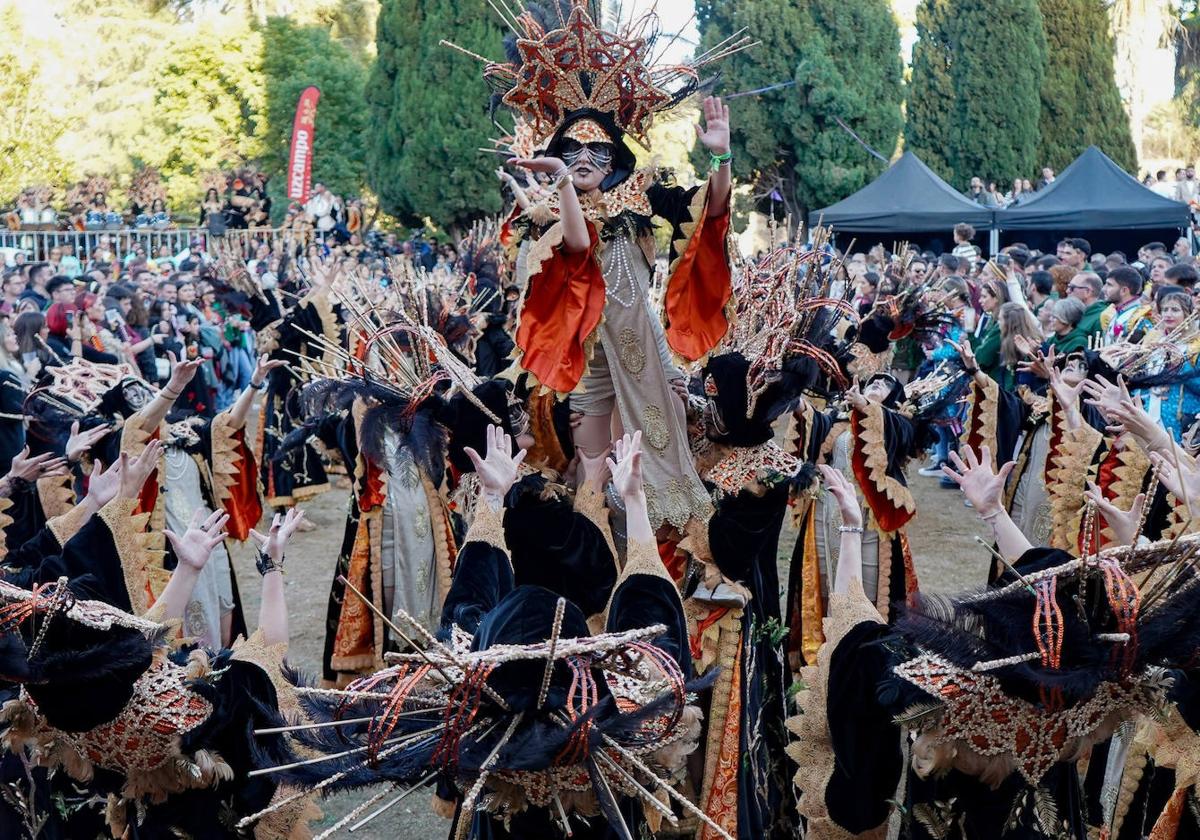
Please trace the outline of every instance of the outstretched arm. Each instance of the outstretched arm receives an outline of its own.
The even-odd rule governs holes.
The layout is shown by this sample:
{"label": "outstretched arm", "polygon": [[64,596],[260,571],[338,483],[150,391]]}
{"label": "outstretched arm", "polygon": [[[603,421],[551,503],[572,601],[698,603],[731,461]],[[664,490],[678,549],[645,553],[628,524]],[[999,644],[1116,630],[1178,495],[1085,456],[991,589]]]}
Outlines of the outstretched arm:
{"label": "outstretched arm", "polygon": [[614,444],[614,457],[610,457],[607,462],[612,478],[614,488],[621,497],[626,507],[626,532],[629,543],[655,544],[655,534],[649,519],[643,479],[641,469],[641,430],[632,435],[626,434]]}
{"label": "outstretched arm", "polygon": [[224,526],[229,517],[222,511],[217,511],[202,522],[203,510],[198,508],[187,531],[180,537],[167,528],[164,532],[172,547],[178,560],[178,565],[155,605],[161,621],[182,620],[200,574],[210,557],[212,550],[226,538]]}
{"label": "outstretched arm", "polygon": [[258,358],[253,375],[248,386],[243,391],[228,412],[234,428],[240,428],[244,425],[254,401],[256,394],[261,388],[271,370],[289,365],[285,360],[269,360],[268,355],[264,353]]}
{"label": "outstretched arm", "polygon": [[849,589],[850,580],[862,580],[862,557],[861,548],[863,528],[861,507],[854,487],[842,472],[824,464],[817,464],[828,490],[835,496],[844,523],[840,528],[839,558],[832,593],[845,594]]}
{"label": "outstretched arm", "polygon": [[963,448],[966,462],[952,451],[950,455],[956,470],[943,465],[942,473],[957,483],[982,520],[988,523],[1001,553],[1005,558],[1018,558],[1032,547],[1029,541],[1011,519],[1002,502],[1002,496],[1006,480],[1016,463],[1011,461],[1003,465],[997,473],[991,470],[991,454],[989,446],[982,446],[979,459],[969,445]]}
{"label": "outstretched arm", "polygon": [[724,158],[724,160],[714,160],[717,166],[710,174],[708,192],[708,217],[722,216],[728,211],[731,186],[730,145],[729,108],[719,97],[709,96],[703,102],[704,126],[697,124],[695,128],[698,140],[707,148],[713,158]]}
{"label": "outstretched arm", "polygon": [[289,630],[283,576],[285,546],[304,520],[303,511],[298,508],[291,508],[284,517],[275,513],[268,535],[264,535],[253,529],[249,532],[259,547],[258,569],[263,578],[259,619],[259,629],[266,643],[270,645],[287,645],[289,641]]}
{"label": "outstretched arm", "polygon": [[139,412],[141,429],[152,434],[167,415],[177,399],[182,395],[184,390],[194,377],[202,362],[199,358],[192,361],[178,362],[173,354],[169,354],[172,370],[170,379],[147,406]]}

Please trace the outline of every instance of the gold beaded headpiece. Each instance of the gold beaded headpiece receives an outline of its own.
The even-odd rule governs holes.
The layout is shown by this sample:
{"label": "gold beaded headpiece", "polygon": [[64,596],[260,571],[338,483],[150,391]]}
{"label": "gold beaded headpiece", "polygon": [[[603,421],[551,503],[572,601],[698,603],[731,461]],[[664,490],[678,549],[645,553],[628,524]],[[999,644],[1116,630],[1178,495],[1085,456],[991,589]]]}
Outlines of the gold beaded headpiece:
{"label": "gold beaded headpiece", "polygon": [[647,146],[646,136],[654,114],[671,109],[699,87],[699,69],[754,44],[741,31],[686,64],[657,64],[654,54],[659,22],[653,11],[621,25],[617,32],[606,31],[595,22],[587,0],[564,0],[552,4],[557,25],[517,3],[518,13],[511,12],[507,3],[492,6],[514,34],[509,40],[509,62],[495,62],[447,41],[441,42],[485,63],[484,78],[499,93],[501,102],[531,124],[536,135],[543,138],[552,135],[572,113],[589,110],[610,116],[618,129]]}

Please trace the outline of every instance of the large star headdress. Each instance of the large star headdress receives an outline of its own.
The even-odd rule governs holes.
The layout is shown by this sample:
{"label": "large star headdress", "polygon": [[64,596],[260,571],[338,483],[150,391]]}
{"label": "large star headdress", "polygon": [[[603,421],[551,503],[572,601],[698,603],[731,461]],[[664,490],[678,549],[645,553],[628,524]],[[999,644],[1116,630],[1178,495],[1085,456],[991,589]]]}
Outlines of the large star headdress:
{"label": "large star headdress", "polygon": [[450,43],[445,44],[485,62],[484,77],[500,95],[500,101],[529,123],[538,138],[551,136],[572,112],[593,111],[610,115],[617,127],[645,145],[653,116],[678,104],[699,87],[699,68],[752,45],[751,39],[738,33],[687,64],[657,64],[654,55],[659,23],[653,11],[622,25],[618,32],[607,31],[597,24],[588,10],[588,0],[564,0],[554,7],[559,26],[550,26],[545,10],[532,6],[516,15],[503,17],[516,36],[508,38],[508,62],[495,62]]}

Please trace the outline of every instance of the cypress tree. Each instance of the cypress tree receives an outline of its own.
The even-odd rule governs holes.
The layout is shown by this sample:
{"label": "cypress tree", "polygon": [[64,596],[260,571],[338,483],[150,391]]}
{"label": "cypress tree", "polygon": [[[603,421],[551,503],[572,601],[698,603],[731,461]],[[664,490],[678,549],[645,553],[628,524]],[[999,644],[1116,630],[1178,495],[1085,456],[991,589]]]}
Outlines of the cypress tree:
{"label": "cypress tree", "polygon": [[371,119],[367,135],[368,179],[384,210],[415,226],[426,218],[447,229],[459,229],[483,215],[500,211],[499,189],[493,172],[498,160],[476,151],[498,133],[487,115],[488,92],[479,63],[438,43],[444,38],[478,54],[502,60],[502,33],[495,14],[477,0],[385,0],[381,6],[376,35],[378,57],[368,81],[367,100]]}
{"label": "cypress tree", "polygon": [[763,43],[722,63],[723,93],[747,91],[791,81],[794,86],[734,100],[731,104],[735,178],[753,183],[765,206],[771,203],[767,197],[776,189],[789,213],[800,219],[807,210],[831,203],[867,184],[885,167],[837,124],[839,118],[868,144],[887,157],[894,150],[901,125],[900,106],[902,95],[898,29],[886,0],[811,0],[802,4],[783,0],[698,0],[702,51],[743,27]]}
{"label": "cypress tree", "polygon": [[956,186],[964,189],[972,176],[1003,181],[1019,176],[1031,177],[1038,167],[1040,105],[1046,55],[1045,33],[1036,0],[923,0],[917,15],[918,41],[914,51],[912,89],[909,98],[907,140],[909,147]]}
{"label": "cypress tree", "polygon": [[[835,202],[865,186],[886,167],[837,123],[837,116],[869,146],[887,159],[894,152],[903,122],[901,106],[903,99],[899,30],[888,0],[810,0],[807,6],[813,22],[823,41],[811,56],[803,54],[797,72],[798,92],[820,90],[822,80],[829,97],[827,109],[814,102],[802,103],[799,121],[792,125],[798,149],[801,196],[809,207],[820,207]],[[832,72],[805,73],[820,67],[827,60]],[[805,84],[806,74],[814,84]]]}
{"label": "cypress tree", "polygon": [[[789,0],[696,0],[696,10],[700,31],[700,54],[744,27],[749,35],[763,42],[759,46],[736,54],[721,63],[722,93],[749,91],[794,80],[803,45],[810,44],[816,34],[805,8]],[[763,206],[772,204],[768,196],[775,190],[789,212],[798,216],[801,204],[795,167],[798,162],[791,123],[798,117],[800,100],[792,89],[784,88],[730,101],[732,174],[740,183],[751,183]],[[703,171],[708,157],[701,148],[697,152],[697,171]]]}
{"label": "cypress tree", "polygon": [[1047,41],[1047,66],[1042,88],[1040,163],[1058,170],[1066,166],[1089,145],[1095,144],[1127,171],[1136,172],[1137,161],[1128,118],[1114,79],[1114,47],[1104,0],[1040,0]]}

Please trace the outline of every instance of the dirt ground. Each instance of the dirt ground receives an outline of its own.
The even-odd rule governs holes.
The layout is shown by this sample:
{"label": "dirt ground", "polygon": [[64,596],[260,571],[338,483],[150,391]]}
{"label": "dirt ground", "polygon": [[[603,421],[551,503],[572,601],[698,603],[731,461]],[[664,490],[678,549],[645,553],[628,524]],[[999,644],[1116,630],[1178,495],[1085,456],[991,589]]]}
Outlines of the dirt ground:
{"label": "dirt ground", "polygon": [[[311,673],[318,673],[324,632],[324,621],[330,582],[342,538],[347,492],[335,489],[304,506],[308,517],[318,528],[298,535],[287,554],[286,588],[291,620],[291,664]],[[988,562],[987,553],[972,537],[985,534],[987,529],[963,503],[960,491],[939,488],[937,479],[918,477],[915,462],[910,469],[910,481],[919,511],[908,533],[922,587],[934,590],[951,590],[984,582]],[[428,793],[419,791],[351,836],[344,829],[337,835],[361,837],[367,840],[438,840],[448,835],[449,823],[430,814]],[[258,597],[252,553],[244,546],[235,550],[235,563],[251,624],[256,620]],[[337,796],[321,803],[326,816],[320,828],[327,828],[376,791]],[[795,533],[785,533],[780,545],[781,575],[785,575]]]}

